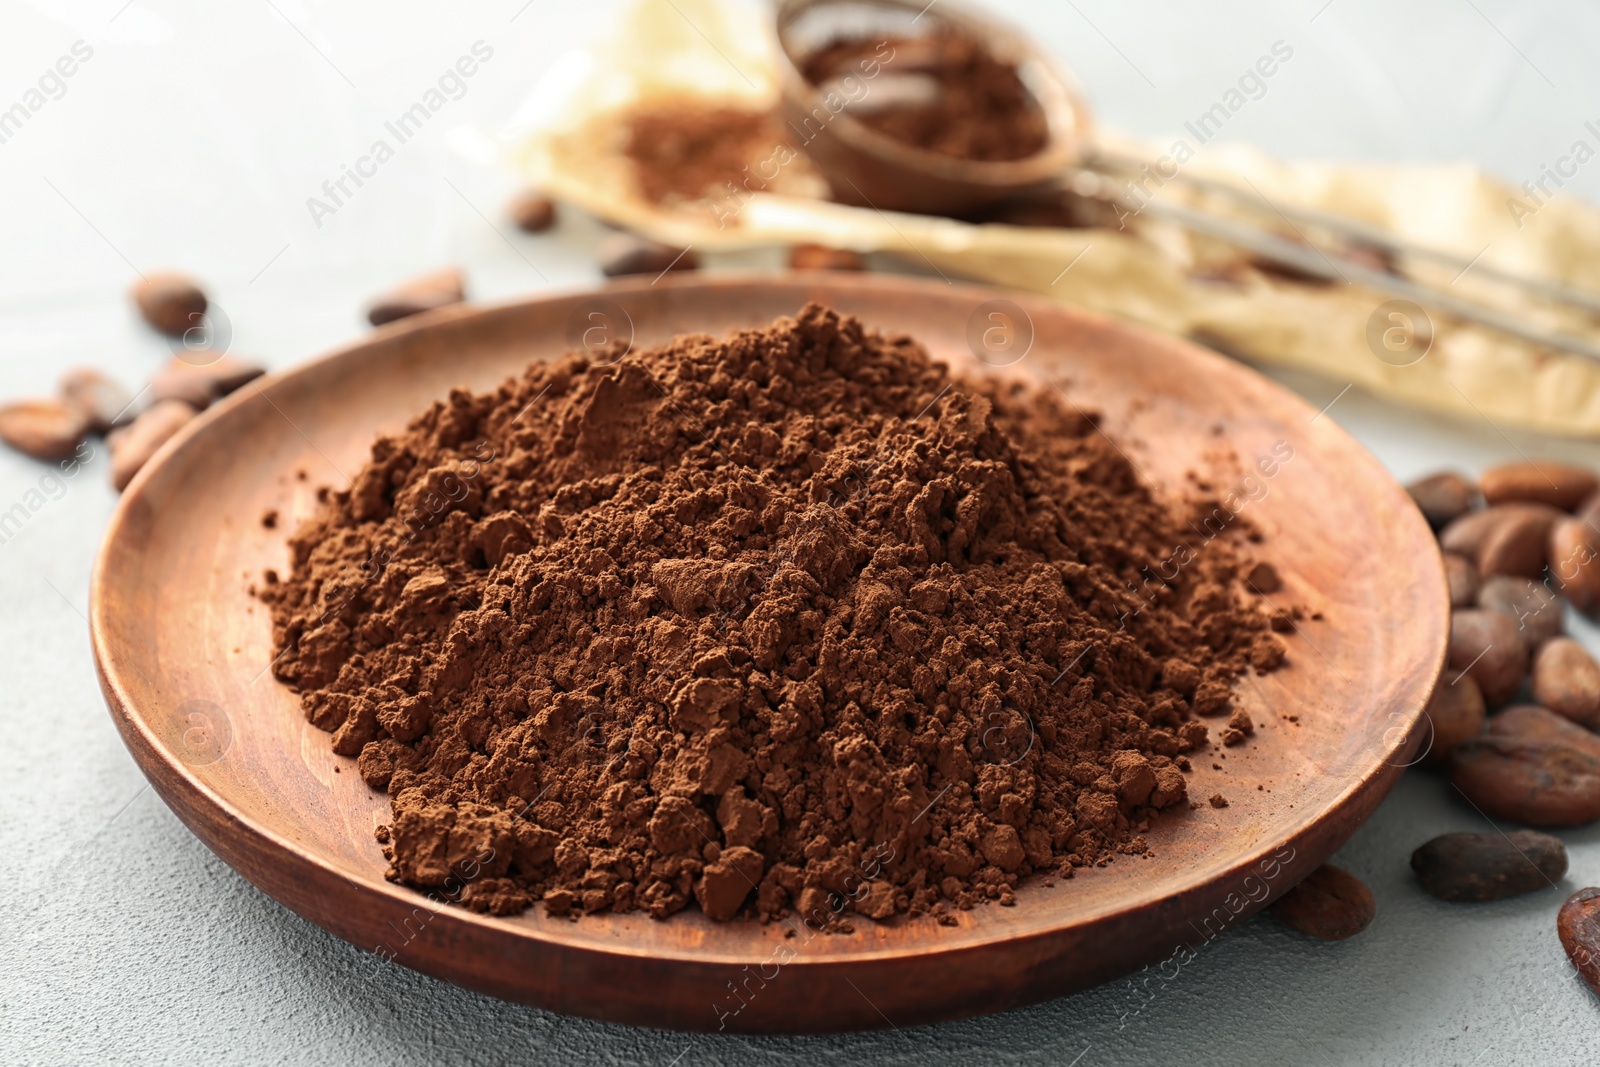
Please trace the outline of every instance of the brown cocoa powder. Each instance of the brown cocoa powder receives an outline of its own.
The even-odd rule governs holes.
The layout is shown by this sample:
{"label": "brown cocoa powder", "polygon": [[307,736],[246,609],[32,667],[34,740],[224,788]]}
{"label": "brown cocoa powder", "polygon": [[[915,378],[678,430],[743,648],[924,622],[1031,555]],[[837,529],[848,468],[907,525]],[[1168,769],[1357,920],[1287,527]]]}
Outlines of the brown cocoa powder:
{"label": "brown cocoa powder", "polygon": [[695,902],[711,917],[803,915],[830,929],[848,925],[847,911],[877,919],[1011,901],[1019,880],[1142,853],[1151,819],[1185,817],[1187,752],[1210,743],[1200,716],[1228,716],[1238,675],[1279,667],[1286,648],[1242,578],[1251,565],[1233,531],[1205,543],[1146,487],[1094,419],[1022,386],[956,380],[908,337],[872,334],[857,321],[811,305],[796,318],[721,339],[692,334],[656,350],[542,361],[488,394],[454,391],[399,434],[378,439],[366,468],[291,537],[292,570],[263,589],[275,622],[275,674],[300,692],[305,713],[391,802],[394,821],[379,830],[395,879],[485,912],[515,913],[540,900],[556,915],[639,909],[663,918]]}
{"label": "brown cocoa powder", "polygon": [[[861,64],[881,61],[884,80],[869,88],[848,113],[859,122],[897,141],[946,156],[977,161],[1014,161],[1038,154],[1049,142],[1048,118],[1023,82],[1015,65],[991,54],[983,45],[963,33],[943,31],[925,36],[884,39],[850,39],[835,41],[804,59],[801,70],[807,81],[826,91],[835,78],[852,78]],[[929,91],[925,100],[884,104],[876,97],[888,96],[890,78],[904,85],[920,79]]]}
{"label": "brown cocoa powder", "polygon": [[669,205],[750,192],[765,186],[772,173],[753,177],[750,169],[761,164],[795,156],[788,133],[776,112],[725,107],[709,107],[698,101],[675,101],[642,106],[625,115],[623,153],[631,160],[640,194],[651,203]]}

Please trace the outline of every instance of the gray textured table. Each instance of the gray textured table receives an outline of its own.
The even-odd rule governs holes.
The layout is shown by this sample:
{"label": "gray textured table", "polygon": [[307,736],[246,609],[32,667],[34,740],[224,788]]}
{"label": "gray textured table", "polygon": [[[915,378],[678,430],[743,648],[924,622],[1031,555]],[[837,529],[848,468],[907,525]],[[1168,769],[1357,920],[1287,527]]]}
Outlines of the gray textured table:
{"label": "gray textured table", "polygon": [[[1416,892],[1405,861],[1413,846],[1443,830],[1484,828],[1433,776],[1410,775],[1337,858],[1374,887],[1380,914],[1369,932],[1343,945],[1315,945],[1260,918],[1213,942],[1151,998],[1124,983],[1004,1015],[915,1031],[806,1039],[693,1038],[569,1019],[493,1001],[371,960],[266,899],[203,848],[147,789],[112,729],[92,673],[85,623],[89,564],[113,501],[103,454],[71,482],[40,481],[45,468],[0,452],[0,512],[27,501],[30,517],[0,541],[0,647],[10,668],[0,702],[0,1062],[576,1062],[680,1064],[829,1063],[1564,1063],[1594,1062],[1600,1004],[1571,977],[1553,933],[1553,912],[1568,889],[1600,881],[1600,828],[1567,834],[1573,868],[1563,888],[1480,907],[1448,907]],[[466,162],[448,148],[454,126],[495,127],[570,41],[614,5],[507,0],[443,11],[422,3],[310,5],[282,0],[215,5],[87,0],[51,4],[0,2],[0,109],[11,107],[80,40],[91,51],[0,144],[0,397],[47,392],[65,366],[90,362],[136,383],[160,363],[167,349],[134,321],[121,295],[137,269],[176,265],[203,275],[234,326],[234,348],[284,367],[362,332],[361,300],[398,277],[451,260],[465,264],[479,298],[593,280],[594,223],[570,218],[548,238],[504,237],[489,225],[513,178]],[[1567,150],[1600,95],[1600,16],[1592,6],[1483,0],[1247,2],[1203,13],[1175,0],[1134,5],[1081,1],[998,4],[1081,72],[1104,119],[1142,135],[1170,133],[1277,39],[1292,43],[1297,59],[1227,130],[1283,155],[1476,161],[1519,183]],[[1401,410],[1350,392],[1329,411],[1404,478],[1445,463],[1472,468],[1526,451],[1600,463],[1600,450]],[[304,203],[449,64],[480,38],[495,50],[458,101],[320,229]],[[1320,407],[1343,383],[1279,375]],[[1581,172],[1566,192],[1600,197],[1600,165]]]}

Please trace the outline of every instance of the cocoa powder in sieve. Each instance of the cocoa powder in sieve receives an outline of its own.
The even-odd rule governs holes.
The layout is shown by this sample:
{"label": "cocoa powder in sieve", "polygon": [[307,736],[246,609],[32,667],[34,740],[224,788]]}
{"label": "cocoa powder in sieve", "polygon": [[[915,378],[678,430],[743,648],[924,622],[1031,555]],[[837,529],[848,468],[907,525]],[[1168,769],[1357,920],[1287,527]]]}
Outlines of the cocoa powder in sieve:
{"label": "cocoa powder in sieve", "polygon": [[1286,648],[1241,577],[1251,569],[1233,532],[1206,542],[1146,488],[1094,419],[1020,386],[955,380],[911,338],[878,334],[814,304],[759,331],[681,337],[661,349],[537,363],[490,394],[452,393],[395,436],[380,438],[365,469],[291,537],[292,571],[263,592],[275,619],[276,675],[300,692],[305,713],[391,802],[393,822],[379,831],[396,879],[478,910],[513,914],[540,900],[556,915],[642,909],[661,919],[694,903],[715,919],[800,913],[826,926],[1012,901],[1018,881],[1147,851],[1142,835],[1162,809],[1186,810],[1185,753],[1210,743],[1201,716],[1249,718],[1230,705],[1237,676],[1280,666]]}
{"label": "cocoa powder in sieve", "polygon": [[[839,79],[840,93],[853,101],[848,112],[856,120],[900,142],[943,155],[974,161],[1015,161],[1034,155],[1046,148],[1050,135],[1048,118],[1019,75],[1017,65],[995,56],[974,38],[950,29],[922,36],[878,39],[845,39],[834,41],[806,58],[801,67],[806,80],[827,92]],[[858,102],[849,90],[860,80],[850,81],[863,63],[881,61],[884,78],[868,86]],[[894,99],[895,85],[910,99]],[[903,92],[920,86],[926,94]]]}

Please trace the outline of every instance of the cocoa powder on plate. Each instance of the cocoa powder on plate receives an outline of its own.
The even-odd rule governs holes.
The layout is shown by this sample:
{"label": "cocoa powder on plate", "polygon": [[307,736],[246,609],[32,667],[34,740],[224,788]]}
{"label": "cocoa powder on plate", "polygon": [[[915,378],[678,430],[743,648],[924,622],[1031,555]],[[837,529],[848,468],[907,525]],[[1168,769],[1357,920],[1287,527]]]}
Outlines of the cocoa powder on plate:
{"label": "cocoa powder on plate", "polygon": [[537,362],[489,394],[455,391],[395,435],[378,439],[368,465],[290,538],[291,572],[263,592],[275,618],[276,675],[299,691],[305,713],[391,802],[393,822],[379,830],[396,881],[435,889],[472,909],[513,914],[540,900],[555,914],[642,909],[663,918],[695,902],[714,919],[799,912],[826,925],[1012,901],[1018,880],[1142,853],[1152,819],[1185,816],[1187,753],[1209,743],[1200,715],[1228,716],[1237,677],[1285,661],[1265,605],[1243,587],[1245,539],[1232,533],[1202,543],[1177,510],[1157,500],[1093,419],[1023,387],[955,380],[910,337],[873,334],[856,321],[815,305],[759,331],[680,337],[661,349]]}

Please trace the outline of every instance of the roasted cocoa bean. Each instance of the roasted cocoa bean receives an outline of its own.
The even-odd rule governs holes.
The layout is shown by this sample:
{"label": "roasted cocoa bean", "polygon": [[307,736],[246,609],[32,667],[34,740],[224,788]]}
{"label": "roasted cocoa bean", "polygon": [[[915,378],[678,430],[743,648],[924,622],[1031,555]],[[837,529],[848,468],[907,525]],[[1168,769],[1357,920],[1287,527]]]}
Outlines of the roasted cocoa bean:
{"label": "roasted cocoa bean", "polygon": [[[1469,513],[1450,523],[1439,535],[1441,549],[1463,555],[1473,560],[1481,575],[1500,573],[1537,577],[1544,565],[1547,539],[1550,528],[1562,513],[1545,505],[1516,503],[1500,505]],[[1539,544],[1533,545],[1529,539],[1538,534]]]}
{"label": "roasted cocoa bean", "polygon": [[368,305],[367,318],[374,327],[406,317],[461,302],[464,298],[463,276],[460,270],[452,267],[443,269],[413,278],[378,296]]}
{"label": "roasted cocoa bean", "polygon": [[1560,838],[1526,829],[1507,833],[1449,833],[1436,837],[1412,852],[1411,865],[1423,890],[1438,899],[1456,902],[1477,902],[1497,900],[1553,886],[1566,874],[1569,860]]}
{"label": "roasted cocoa bean", "polygon": [[1600,527],[1600,515],[1593,524],[1582,517],[1558,519],[1552,526],[1547,545],[1547,562],[1554,584],[1578,610],[1590,614],[1600,608]]}
{"label": "roasted cocoa bean", "polygon": [[1434,474],[1413,482],[1405,488],[1432,527],[1438,530],[1471,511],[1478,491],[1473,483],[1458,473],[1446,471]]}
{"label": "roasted cocoa bean", "polygon": [[1527,647],[1515,620],[1502,612],[1477,609],[1455,611],[1452,617],[1447,673],[1468,673],[1477,682],[1487,706],[1491,708],[1499,707],[1515,696],[1522,683],[1528,660]]}
{"label": "roasted cocoa bean", "polygon": [[[179,400],[198,411],[264,373],[263,367],[223,353],[211,358],[211,353],[191,352],[182,357],[174,357],[157,372],[150,382],[149,395],[153,401]],[[198,362],[209,357],[209,362]]]}
{"label": "roasted cocoa bean", "polygon": [[529,233],[539,233],[550,229],[556,221],[556,205],[552,199],[532,189],[517,193],[508,203],[507,213],[520,230]]}
{"label": "roasted cocoa bean", "polygon": [[1451,781],[1480,812],[1489,817],[1508,819],[1535,826],[1578,826],[1600,819],[1600,757],[1562,743],[1491,734],[1466,741],[1455,748],[1451,758]]}
{"label": "roasted cocoa bean", "polygon": [[1516,502],[1545,504],[1563,511],[1571,511],[1600,487],[1600,479],[1588,468],[1550,460],[1541,460],[1537,462],[1515,462],[1491,468],[1480,475],[1479,486],[1485,500],[1490,505]]}
{"label": "roasted cocoa bean", "polygon": [[1600,729],[1600,664],[1575,640],[1569,637],[1557,637],[1545,643],[1534,655],[1531,670],[1531,693],[1538,704],[1589,729]]}
{"label": "roasted cocoa bean", "polygon": [[1508,575],[1537,579],[1545,569],[1550,531],[1556,521],[1563,516],[1554,509],[1540,504],[1506,504],[1485,510],[1485,514],[1498,514],[1485,531],[1476,556],[1475,561],[1482,576]]}
{"label": "roasted cocoa bean", "polygon": [[22,400],[0,406],[0,439],[13,448],[35,458],[48,461],[65,459],[74,453],[90,428],[89,417],[76,405],[57,399]]}
{"label": "roasted cocoa bean", "polygon": [[1434,765],[1444,764],[1455,746],[1481,733],[1486,719],[1486,706],[1480,690],[1472,676],[1447,669],[1437,683],[1425,711],[1433,732],[1424,761]]}
{"label": "roasted cocoa bean", "polygon": [[138,309],[149,325],[166,334],[180,336],[192,327],[202,324],[208,305],[207,297],[194,280],[178,272],[152,272],[133,285],[131,295]]}
{"label": "roasted cocoa bean", "polygon": [[1362,882],[1346,871],[1330,864],[1323,864],[1271,905],[1271,912],[1287,926],[1313,937],[1329,941],[1346,939],[1364,930],[1375,916],[1375,901],[1371,890]]}
{"label": "roasted cocoa bean", "polygon": [[1504,709],[1488,720],[1488,732],[1494,735],[1553,742],[1584,751],[1600,760],[1600,736],[1593,733],[1542,706],[1531,704],[1517,704]]}
{"label": "roasted cocoa bean", "polygon": [[1563,632],[1563,609],[1559,598],[1543,581],[1497,574],[1483,578],[1477,597],[1477,605],[1481,608],[1500,612],[1515,620],[1526,645],[1531,651]]}
{"label": "roasted cocoa bean", "polygon": [[1437,534],[1442,551],[1462,555],[1474,561],[1475,567],[1478,553],[1487,530],[1503,518],[1503,513],[1493,509],[1486,509],[1466,513],[1447,523]]}
{"label": "roasted cocoa bean", "polygon": [[1562,946],[1582,979],[1595,994],[1600,995],[1600,888],[1591,887],[1579,890],[1567,899],[1558,913],[1557,930]]}
{"label": "roasted cocoa bean", "polygon": [[107,439],[111,460],[112,483],[119,491],[125,489],[137,473],[158,449],[195,417],[195,409],[179,400],[168,399],[156,402],[128,425],[114,431]]}
{"label": "roasted cocoa bean", "polygon": [[1480,586],[1480,580],[1475,564],[1465,556],[1446,552],[1443,556],[1452,608],[1475,607]]}
{"label": "roasted cocoa bean", "polygon": [[63,376],[60,385],[60,398],[83,411],[91,430],[98,433],[107,433],[116,426],[130,421],[136,412],[133,406],[134,397],[118,383],[94,368],[75,368]]}
{"label": "roasted cocoa bean", "polygon": [[643,274],[658,275],[666,272],[698,269],[699,258],[692,250],[676,248],[627,233],[615,233],[604,237],[597,248],[597,256],[602,273],[609,277]]}

